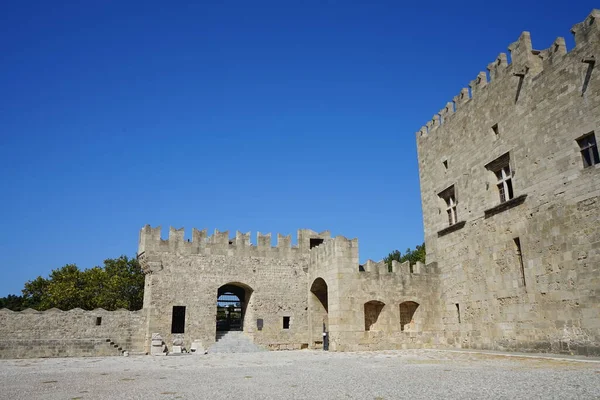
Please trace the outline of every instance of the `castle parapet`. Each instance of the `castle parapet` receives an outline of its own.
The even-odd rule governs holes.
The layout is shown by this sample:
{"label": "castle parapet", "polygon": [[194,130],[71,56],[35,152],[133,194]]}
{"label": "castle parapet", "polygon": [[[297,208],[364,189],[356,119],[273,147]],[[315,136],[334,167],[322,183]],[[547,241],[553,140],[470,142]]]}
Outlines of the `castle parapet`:
{"label": "castle parapet", "polygon": [[540,52],[540,56],[543,62],[544,67],[551,65],[561,60],[563,56],[567,54],[565,39],[562,37],[558,37],[549,48]]}
{"label": "castle parapet", "polygon": [[337,272],[353,272],[358,270],[358,238],[351,239],[341,236],[336,237],[324,240],[321,244],[310,249],[310,264],[312,269],[316,273],[333,270]]}
{"label": "castle parapet", "polygon": [[594,9],[586,19],[580,23],[576,24],[572,27],[571,32],[574,36],[576,47],[580,47],[589,43],[596,42],[600,42],[600,9]]}
{"label": "castle parapet", "polygon": [[386,262],[382,260],[383,261],[376,262],[370,259],[364,264],[364,268],[365,272],[368,272],[379,275],[388,273],[388,267]]}
{"label": "castle parapet", "polygon": [[487,68],[489,72],[490,76],[490,81],[498,79],[503,75],[505,71],[508,66],[507,55],[506,53],[500,53],[496,59],[493,63],[488,64]]}
{"label": "castle parapet", "polygon": [[476,96],[482,88],[483,89],[487,84],[487,74],[484,72],[480,72],[474,80],[470,82],[471,93],[472,97]]}
{"label": "castle parapet", "polygon": [[[287,258],[302,254],[308,254],[311,247],[331,237],[330,231],[326,231],[318,233],[309,229],[298,230],[298,245],[292,246],[292,236],[277,234],[277,246],[271,247],[271,233],[265,234],[257,233],[257,246],[251,244],[251,232],[244,233],[237,231],[234,238],[230,238],[229,231],[223,231],[215,230],[213,235],[207,236],[207,229],[199,230],[194,228],[192,232],[192,240],[184,240],[184,228],[178,229],[170,227],[168,240],[162,240],[161,235],[161,227],[152,228],[149,224],[140,230],[138,255],[145,255],[144,260],[152,260],[151,255],[158,253],[231,255],[265,257],[282,257]],[[155,265],[148,264],[148,270],[157,269]]]}
{"label": "castle parapet", "polygon": [[469,96],[469,92],[468,88],[463,88],[458,95],[453,98],[453,101],[455,105],[456,110],[457,110],[461,107],[460,106],[467,102],[470,98]]}
{"label": "castle parapet", "polygon": [[[538,50],[533,48],[530,32],[523,31],[517,40],[508,46],[511,58],[510,65],[506,53],[500,53],[494,62],[488,64],[489,78],[485,72],[480,72],[474,80],[469,83],[469,88],[463,88],[458,95],[416,133],[417,137],[426,137],[449,120],[456,114],[460,113],[462,108],[476,107],[470,105],[470,100],[475,100],[485,87],[493,88],[499,85],[510,86],[514,85],[516,94],[514,101],[518,101],[521,89],[526,90],[537,90],[531,83],[536,76],[558,64],[569,54],[567,50],[564,38],[558,37],[548,49]],[[578,52],[581,62],[588,64],[593,68],[600,54],[582,53],[581,49],[592,44],[596,46],[600,43],[600,9],[594,9],[584,21],[574,25],[571,31],[574,35],[576,44],[575,48]],[[505,90],[499,89],[495,94],[508,92]],[[529,83],[524,85],[525,80]],[[448,106],[453,103],[453,107]]]}
{"label": "castle parapet", "polygon": [[531,73],[536,74],[542,70],[542,61],[539,55],[540,51],[534,51],[532,45],[531,37],[530,33],[525,31],[520,36],[516,42],[510,44],[508,48],[510,52],[513,69],[513,73],[519,74],[523,71],[527,72],[531,71]]}

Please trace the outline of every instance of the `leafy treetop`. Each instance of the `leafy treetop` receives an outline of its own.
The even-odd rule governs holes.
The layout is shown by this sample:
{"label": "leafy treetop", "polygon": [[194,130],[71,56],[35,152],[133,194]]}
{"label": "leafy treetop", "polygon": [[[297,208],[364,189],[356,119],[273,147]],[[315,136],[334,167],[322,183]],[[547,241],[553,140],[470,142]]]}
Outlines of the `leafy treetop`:
{"label": "leafy treetop", "polygon": [[414,250],[412,250],[409,248],[406,250],[404,256],[399,250],[395,250],[385,257],[384,260],[388,266],[388,271],[392,272],[392,261],[395,260],[401,263],[409,261],[411,265],[415,264],[419,261],[425,264],[426,258],[425,242],[419,246],[418,244]]}
{"label": "leafy treetop", "polygon": [[144,276],[137,259],[123,256],[115,259],[105,259],[103,268],[98,266],[81,271],[75,264],[68,264],[51,272],[48,278],[39,277],[24,284],[22,296],[10,295],[0,299],[0,308],[8,308],[15,311],[31,308],[42,311],[51,308],[66,310],[77,308],[88,310],[99,308],[114,310],[121,308],[132,310],[141,309],[143,302]]}

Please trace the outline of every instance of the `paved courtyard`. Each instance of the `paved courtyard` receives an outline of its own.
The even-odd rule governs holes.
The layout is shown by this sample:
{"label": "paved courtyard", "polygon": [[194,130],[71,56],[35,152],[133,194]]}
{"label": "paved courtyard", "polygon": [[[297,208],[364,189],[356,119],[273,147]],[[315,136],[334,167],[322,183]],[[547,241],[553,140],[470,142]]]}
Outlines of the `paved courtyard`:
{"label": "paved courtyard", "polygon": [[422,350],[347,353],[330,353],[318,351],[272,352],[236,354],[189,355],[160,357],[139,356],[125,357],[0,360],[0,399],[11,399],[238,399],[368,399],[375,400],[408,398],[413,399],[447,398],[466,399],[496,398],[501,399],[600,399],[600,360],[589,359],[583,360],[521,356],[505,356],[487,353]]}

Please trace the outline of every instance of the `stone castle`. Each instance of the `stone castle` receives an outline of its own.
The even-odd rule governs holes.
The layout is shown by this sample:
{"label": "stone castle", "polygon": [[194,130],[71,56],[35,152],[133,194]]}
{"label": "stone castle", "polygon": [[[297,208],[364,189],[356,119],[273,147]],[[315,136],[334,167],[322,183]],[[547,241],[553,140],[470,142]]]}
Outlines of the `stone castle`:
{"label": "stone castle", "polygon": [[249,234],[220,232],[193,231],[191,241],[185,240],[183,230],[170,229],[168,241],[161,239],[161,228],[144,227],[140,232],[138,256],[146,275],[143,310],[138,311],[28,310],[18,313],[0,309],[0,358],[75,355],[105,355],[129,352],[163,354],[167,351],[210,349],[227,331],[238,330],[254,345],[268,349],[326,349],[337,351],[420,348],[468,348],[600,355],[600,163],[597,140],[600,130],[600,78],[596,61],[600,56],[600,10],[595,10],[583,21],[572,28],[577,46],[567,53],[564,39],[558,38],[548,50],[534,50],[529,33],[525,32],[509,48],[511,60],[503,53],[482,72],[417,133],[419,168],[428,264],[369,262],[359,265],[358,240],[300,229],[294,246],[290,236],[277,235],[277,247],[271,247],[271,235],[258,234],[253,245]]}

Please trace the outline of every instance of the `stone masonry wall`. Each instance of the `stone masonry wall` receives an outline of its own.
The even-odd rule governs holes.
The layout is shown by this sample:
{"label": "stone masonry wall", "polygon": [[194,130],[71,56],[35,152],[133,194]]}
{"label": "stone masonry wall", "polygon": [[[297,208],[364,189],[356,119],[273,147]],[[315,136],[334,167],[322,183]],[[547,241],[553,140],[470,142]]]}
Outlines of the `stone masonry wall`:
{"label": "stone masonry wall", "polygon": [[[558,38],[548,50],[533,50],[529,33],[525,32],[510,48],[512,64],[503,53],[488,68],[491,82],[483,72],[465,89],[424,127],[417,134],[422,203],[428,261],[437,263],[441,276],[442,318],[446,339],[460,347],[600,354],[600,165],[584,168],[577,139],[592,132],[600,140],[600,66],[595,62],[600,56],[600,11],[595,9],[587,19],[574,27],[576,47],[567,53],[564,39]],[[492,171],[502,157],[509,160],[515,199],[500,205],[497,177]],[[450,227],[443,197],[452,186],[457,204],[457,223]]]}
{"label": "stone masonry wall", "polygon": [[[445,343],[438,341],[440,326],[437,270],[434,264],[427,266],[420,263],[410,266],[408,262],[401,264],[393,261],[392,272],[388,272],[388,266],[383,262],[374,262],[370,260],[363,266],[358,265],[358,243],[357,239],[349,240],[339,236],[328,241],[311,251],[311,263],[309,271],[309,282],[315,282],[318,278],[326,281],[328,289],[328,329],[330,337],[330,350],[343,351],[393,349],[421,347],[437,347]],[[418,305],[414,313],[401,325],[401,304],[412,301]],[[321,309],[314,293],[309,293],[311,313],[313,317],[312,308]],[[320,332],[320,320],[316,320],[316,327],[310,328],[315,339]]]}
{"label": "stone masonry wall", "polygon": [[[143,332],[144,324],[142,311],[131,312],[126,310],[108,311],[101,309],[86,311],[79,309],[64,311],[53,309],[41,312],[30,309],[19,312],[14,312],[7,309],[0,309],[0,358],[23,358],[73,356],[88,356],[121,355],[119,348],[132,352],[143,352]],[[119,346],[111,345],[111,341]]]}
{"label": "stone masonry wall", "polygon": [[[146,271],[146,281],[144,307],[148,317],[146,336],[147,344],[152,333],[160,333],[168,346],[172,339],[171,328],[173,306],[186,306],[184,341],[187,348],[198,339],[206,349],[216,341],[216,326],[217,294],[220,287],[229,283],[245,289],[248,296],[243,331],[252,338],[255,343],[271,349],[299,349],[308,345],[307,292],[307,275],[310,238],[329,238],[329,232],[320,233],[302,229],[298,234],[298,246],[291,246],[291,237],[278,235],[278,247],[271,247],[271,236],[258,234],[257,246],[251,245],[249,234],[237,233],[235,240],[230,240],[228,232],[216,232],[212,237],[206,237],[205,231],[194,230],[192,242],[183,241],[183,230],[170,229],[169,240],[160,240],[160,229],[147,226],[140,233],[140,259]],[[290,317],[289,330],[283,327],[283,316]],[[264,323],[262,330],[257,329],[257,319],[262,319]]]}

